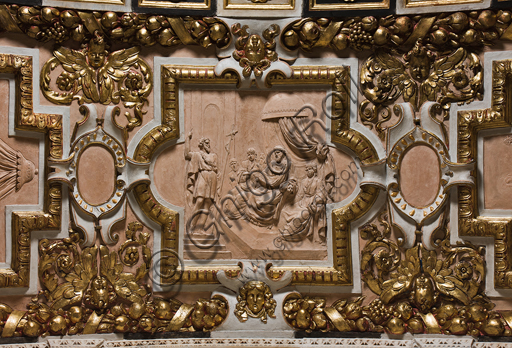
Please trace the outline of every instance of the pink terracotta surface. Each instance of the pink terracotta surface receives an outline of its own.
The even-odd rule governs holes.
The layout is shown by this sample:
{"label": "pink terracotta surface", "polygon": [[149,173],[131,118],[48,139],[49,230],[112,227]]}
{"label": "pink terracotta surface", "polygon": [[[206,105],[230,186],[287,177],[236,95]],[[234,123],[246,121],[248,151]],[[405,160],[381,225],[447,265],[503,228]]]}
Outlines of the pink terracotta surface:
{"label": "pink terracotta surface", "polygon": [[109,151],[105,148],[101,146],[88,146],[81,155],[78,162],[78,189],[83,199],[91,205],[98,205],[107,202],[114,192],[115,186],[115,172],[114,159]]}
{"label": "pink terracotta surface", "polygon": [[435,151],[430,147],[423,145],[419,145],[412,148],[403,155],[400,166],[400,189],[405,201],[412,206],[420,208],[430,205],[434,201],[439,190],[440,178],[440,166],[439,159]]}
{"label": "pink terracotta surface", "polygon": [[512,201],[510,198],[512,195],[512,135],[498,135],[484,138],[483,153],[484,168],[483,173],[484,195],[484,204],[486,209],[512,209]]}

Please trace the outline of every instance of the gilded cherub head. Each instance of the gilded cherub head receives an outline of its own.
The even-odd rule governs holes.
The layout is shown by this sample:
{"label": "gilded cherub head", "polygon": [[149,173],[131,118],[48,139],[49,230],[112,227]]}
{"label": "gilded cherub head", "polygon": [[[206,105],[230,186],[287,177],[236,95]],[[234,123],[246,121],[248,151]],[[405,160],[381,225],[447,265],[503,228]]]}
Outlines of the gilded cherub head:
{"label": "gilded cherub head", "polygon": [[267,322],[267,315],[273,318],[275,318],[274,312],[276,307],[276,302],[268,285],[260,281],[250,281],[240,288],[238,297],[237,298],[238,302],[236,306],[235,314],[241,322],[247,321],[248,317],[259,318],[265,323]]}
{"label": "gilded cherub head", "polygon": [[420,43],[419,39],[413,48],[409,52],[404,55],[404,59],[409,70],[411,77],[417,81],[423,81],[429,76],[431,67],[433,63],[435,58],[435,54]]}
{"label": "gilded cherub head", "polygon": [[107,55],[106,45],[104,40],[102,36],[96,36],[90,40],[89,45],[87,49],[87,56],[88,64],[93,68],[97,69],[101,67],[105,64],[105,60]]}
{"label": "gilded cherub head", "polygon": [[105,277],[101,276],[96,276],[91,280],[90,288],[86,291],[85,298],[85,303],[93,307],[98,309],[102,309],[106,308],[114,302],[116,295],[112,286]]}
{"label": "gilded cherub head", "polygon": [[263,41],[259,35],[252,34],[249,38],[245,46],[245,55],[249,61],[256,63],[259,62],[265,58],[265,47]]}

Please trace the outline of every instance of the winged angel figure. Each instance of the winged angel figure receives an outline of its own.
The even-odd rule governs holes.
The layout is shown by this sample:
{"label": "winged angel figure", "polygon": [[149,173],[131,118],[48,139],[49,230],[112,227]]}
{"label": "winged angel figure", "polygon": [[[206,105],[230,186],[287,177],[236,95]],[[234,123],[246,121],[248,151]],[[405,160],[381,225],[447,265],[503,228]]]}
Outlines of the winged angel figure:
{"label": "winged angel figure", "polygon": [[449,301],[457,301],[466,306],[479,296],[479,290],[485,275],[485,264],[482,249],[474,246],[470,243],[460,243],[450,246],[448,236],[439,244],[440,254],[435,250],[428,250],[420,243],[410,249],[400,250],[400,247],[388,238],[391,230],[388,223],[379,218],[385,230],[381,233],[374,224],[365,226],[361,234],[362,238],[368,240],[362,251],[361,265],[363,280],[373,292],[379,295],[383,303],[387,304],[402,298],[409,296],[410,302],[423,313],[428,312],[435,304],[444,300]]}
{"label": "winged angel figure", "polygon": [[404,102],[410,102],[417,111],[425,101],[437,101],[444,110],[449,110],[451,102],[464,103],[469,103],[476,98],[482,99],[482,67],[478,56],[461,47],[450,54],[440,57],[426,48],[418,41],[413,49],[402,56],[403,61],[390,53],[380,50],[376,52],[366,60],[362,67],[360,75],[362,90],[367,99],[360,106],[359,113],[364,124],[371,127],[375,126],[379,134],[383,134],[384,130],[382,124],[390,119],[391,112],[388,106],[393,103],[402,95]]}
{"label": "winged angel figure", "polygon": [[[88,47],[84,50],[75,50],[64,47],[54,50],[54,56],[44,66],[41,73],[41,86],[43,93],[47,99],[56,104],[71,104],[73,100],[77,99],[79,104],[87,103],[118,104],[121,100],[124,106],[130,109],[134,108],[134,115],[125,114],[129,122],[127,127],[129,131],[142,123],[142,117],[146,112],[142,110],[143,105],[147,102],[147,98],[152,89],[152,77],[150,68],[139,56],[140,49],[136,47],[115,51],[109,55],[102,37],[97,37],[90,40]],[[50,75],[59,65],[65,70],[57,77],[56,86],[59,91],[53,90]]]}
{"label": "winged angel figure", "polygon": [[[112,306],[119,297],[129,303],[143,304],[149,293],[140,281],[148,274],[151,261],[150,249],[146,246],[150,234],[140,233],[135,239],[135,232],[141,229],[141,225],[137,223],[131,223],[126,233],[128,240],[124,242],[119,252],[111,251],[103,245],[98,248],[97,246],[89,247],[79,251],[77,234],[60,242],[50,244],[48,240],[43,240],[40,245],[40,254],[39,277],[44,287],[43,292],[49,301],[51,310],[58,310],[62,308],[85,305],[98,311],[102,311]],[[139,260],[139,248],[141,248],[143,261],[134,274],[124,271],[125,265],[134,266]],[[100,255],[100,268],[97,264],[98,250]]]}

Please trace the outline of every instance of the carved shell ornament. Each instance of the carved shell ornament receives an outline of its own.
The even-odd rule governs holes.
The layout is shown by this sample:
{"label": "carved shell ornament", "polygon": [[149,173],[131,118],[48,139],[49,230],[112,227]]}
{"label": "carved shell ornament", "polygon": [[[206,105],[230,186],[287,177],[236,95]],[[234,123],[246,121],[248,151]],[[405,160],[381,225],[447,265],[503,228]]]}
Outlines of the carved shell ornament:
{"label": "carved shell ornament", "polygon": [[13,193],[14,192],[18,192],[23,186],[25,184],[33,180],[33,178],[39,173],[32,162],[26,159],[20,151],[16,151],[7,145],[4,141],[0,139],[0,200]]}

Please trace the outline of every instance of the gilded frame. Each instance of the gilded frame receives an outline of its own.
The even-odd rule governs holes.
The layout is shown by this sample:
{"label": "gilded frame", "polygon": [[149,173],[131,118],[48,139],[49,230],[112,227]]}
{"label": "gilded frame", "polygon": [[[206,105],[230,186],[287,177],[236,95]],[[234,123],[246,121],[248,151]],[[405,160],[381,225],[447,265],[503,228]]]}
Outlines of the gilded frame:
{"label": "gilded frame", "polygon": [[281,10],[294,10],[296,5],[296,0],[288,0],[283,4],[279,4],[253,3],[253,2],[245,4],[236,4],[232,3],[232,0],[224,0],[223,5],[224,9],[229,10],[263,10],[267,11],[274,10],[272,11]]}
{"label": "gilded frame", "polygon": [[[492,98],[491,107],[487,109],[467,111],[458,111],[457,116],[457,160],[460,164],[478,160],[477,155],[477,134],[480,130],[510,126],[512,121],[511,114],[512,60],[492,61]],[[479,216],[478,209],[477,188],[465,186],[458,189],[458,232],[460,236],[476,236],[480,237],[493,236],[495,241],[494,252],[495,265],[494,284],[496,288],[505,289],[512,289],[512,258],[510,245],[511,218],[500,218]]]}
{"label": "gilded frame", "polygon": [[[332,99],[331,141],[336,144],[351,149],[366,165],[377,161],[378,157],[373,145],[366,138],[356,131],[348,129],[349,123],[350,68],[337,66],[293,66],[291,78],[287,78],[278,72],[269,73],[265,82],[269,86],[278,85],[307,84],[330,85],[335,95]],[[358,218],[370,209],[377,198],[380,189],[373,187],[363,187],[355,199],[347,206],[332,211],[333,265],[329,267],[270,267],[267,271],[269,278],[277,279],[286,271],[292,271],[292,284],[338,285],[353,286],[352,257],[350,243],[350,222]],[[135,152],[135,161],[150,162],[157,148],[165,142],[179,139],[179,94],[180,84],[239,84],[239,77],[230,70],[221,76],[215,76],[214,66],[163,65],[161,69],[161,89],[162,125],[152,129],[139,143]],[[148,216],[162,226],[162,234],[161,249],[171,249],[178,252],[178,213],[171,210],[157,203],[148,184],[140,184],[134,190],[137,201]],[[213,266],[207,267],[186,267],[181,274],[176,274],[178,259],[173,262],[161,263],[160,274],[173,274],[174,276],[164,280],[163,284],[176,282],[178,279],[185,284],[205,284],[218,283],[216,276],[217,271],[223,270],[229,275],[235,276],[240,271],[240,267]]]}
{"label": "gilded frame", "polygon": [[188,2],[184,1],[176,2],[165,1],[145,0],[138,0],[138,6],[141,7],[153,8],[170,9],[195,10],[211,10],[212,4],[212,0],[204,0],[201,2]]}
{"label": "gilded frame", "polygon": [[[45,198],[43,211],[27,212],[12,212],[12,251],[11,268],[0,270],[0,287],[29,287],[30,261],[30,251],[31,231],[38,230],[60,229],[61,221],[61,188],[60,184],[45,185],[43,194]],[[0,73],[14,74],[15,80],[15,130],[42,132],[47,134],[45,156],[55,159],[62,158],[63,151],[62,144],[62,116],[51,114],[37,114],[33,112],[33,63],[31,57],[9,54],[0,54]],[[46,179],[48,172],[48,167],[41,171]]]}
{"label": "gilded frame", "polygon": [[483,0],[448,0],[444,1],[434,0],[422,0],[418,1],[410,0],[404,0],[404,8],[416,8],[423,7],[440,6],[459,5],[472,4],[476,4],[483,3]]}
{"label": "gilded frame", "polygon": [[309,0],[308,7],[309,5],[308,11],[329,11],[352,10],[357,10],[361,9],[365,10],[380,9],[390,9],[390,0],[383,0],[379,2],[363,2],[347,3],[345,2],[336,4],[332,3],[326,4],[318,4],[316,0]]}

